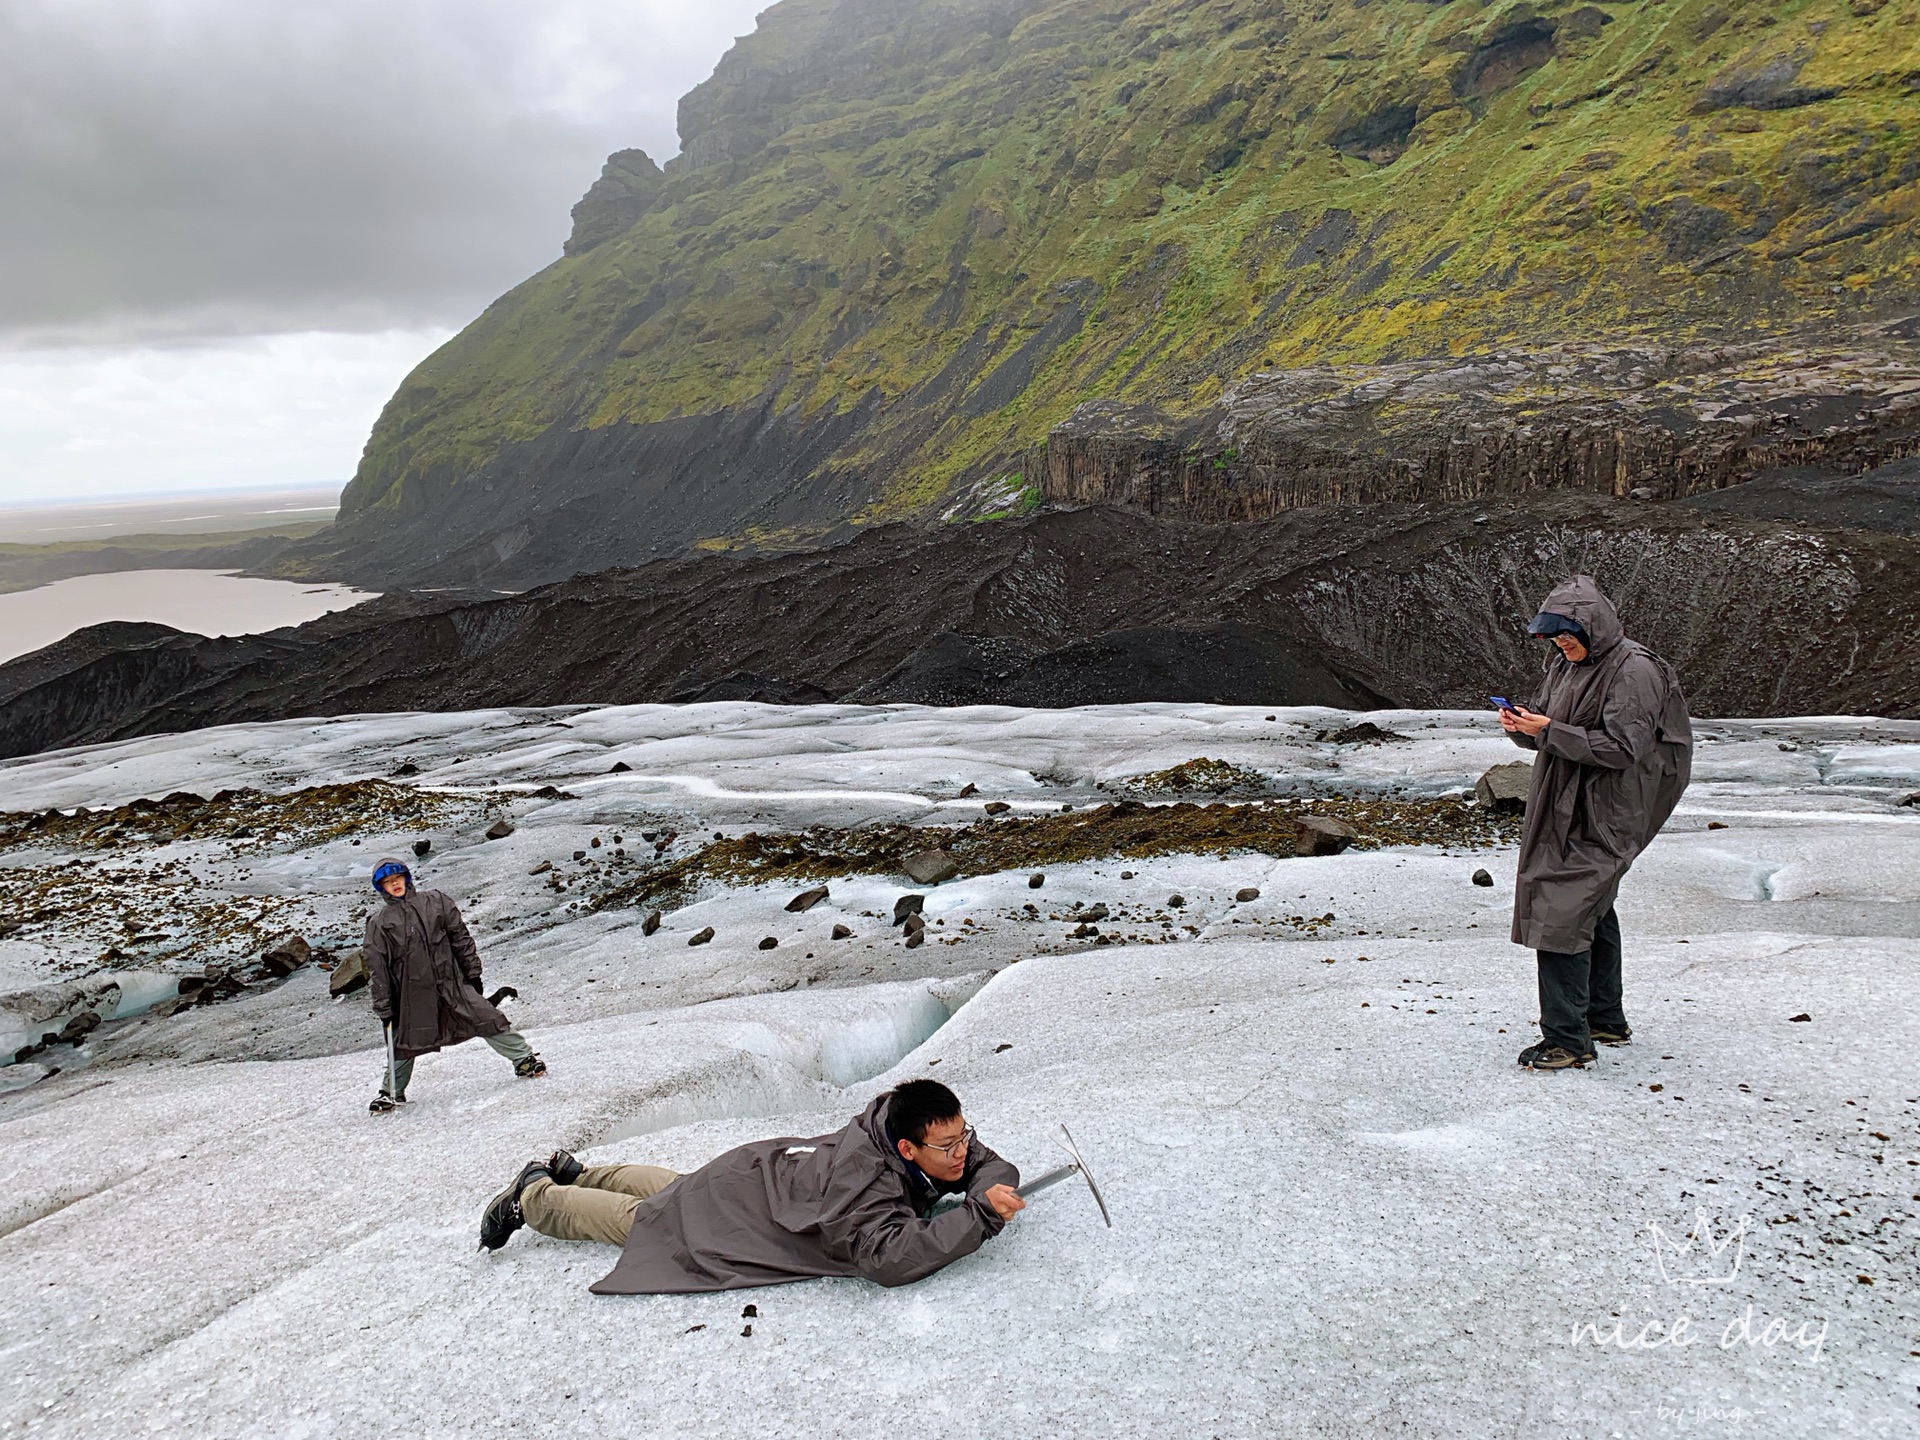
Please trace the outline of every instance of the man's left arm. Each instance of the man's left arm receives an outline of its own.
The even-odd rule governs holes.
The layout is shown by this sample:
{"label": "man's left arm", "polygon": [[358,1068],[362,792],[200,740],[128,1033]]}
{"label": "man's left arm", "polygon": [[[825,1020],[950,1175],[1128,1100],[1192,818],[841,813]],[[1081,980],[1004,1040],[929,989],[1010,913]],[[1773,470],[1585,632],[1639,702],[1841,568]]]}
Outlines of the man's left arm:
{"label": "man's left arm", "polygon": [[446,909],[445,927],[455,960],[468,984],[478,993],[482,988],[482,966],[476,943],[453,901],[449,898],[443,898]]}
{"label": "man's left arm", "polygon": [[1629,660],[1614,678],[1603,701],[1600,726],[1587,729],[1554,719],[1538,737],[1539,749],[1581,764],[1620,771],[1634,766],[1654,742],[1664,681],[1656,666],[1642,659]]}
{"label": "man's left arm", "polygon": [[1010,1162],[1006,1161],[982,1142],[976,1141],[965,1178],[966,1191],[971,1196],[982,1196],[994,1186],[1002,1184],[1017,1188],[1019,1181],[1019,1170]]}

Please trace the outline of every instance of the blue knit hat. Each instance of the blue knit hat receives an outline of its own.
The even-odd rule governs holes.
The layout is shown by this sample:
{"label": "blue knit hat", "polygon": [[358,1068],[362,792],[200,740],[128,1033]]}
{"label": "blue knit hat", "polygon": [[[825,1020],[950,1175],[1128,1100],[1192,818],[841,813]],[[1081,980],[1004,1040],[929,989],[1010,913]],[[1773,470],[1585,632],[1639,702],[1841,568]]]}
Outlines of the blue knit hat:
{"label": "blue knit hat", "polygon": [[387,860],[382,862],[373,870],[372,881],[374,889],[379,890],[384,880],[397,874],[407,877],[410,886],[412,877],[407,866],[397,861]]}

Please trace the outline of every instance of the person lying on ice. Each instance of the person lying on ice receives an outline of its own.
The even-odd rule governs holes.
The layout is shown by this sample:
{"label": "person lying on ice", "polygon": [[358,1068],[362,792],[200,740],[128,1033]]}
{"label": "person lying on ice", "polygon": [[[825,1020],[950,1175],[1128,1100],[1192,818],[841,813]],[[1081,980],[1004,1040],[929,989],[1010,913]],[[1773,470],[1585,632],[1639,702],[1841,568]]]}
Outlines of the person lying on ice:
{"label": "person lying on ice", "polygon": [[[1017,1169],[978,1141],[951,1089],[931,1080],[916,1078],[877,1098],[840,1132],[808,1139],[782,1138],[741,1145],[687,1175],[643,1165],[584,1167],[564,1150],[528,1166],[485,1208],[480,1247],[497,1251],[523,1223],[552,1238],[600,1241],[625,1247],[613,1271],[590,1288],[596,1294],[692,1293],[770,1285],[823,1276],[861,1276],[890,1288],[919,1280],[978,1249],[1024,1207]],[[961,1204],[930,1215],[939,1196],[963,1193]]]}
{"label": "person lying on ice", "polygon": [[368,1110],[376,1115],[389,1113],[404,1102],[415,1058],[478,1036],[511,1063],[517,1076],[533,1079],[546,1074],[546,1066],[504,1015],[482,996],[481,965],[477,947],[452,898],[439,890],[416,892],[408,866],[397,860],[381,859],[373,873],[373,884],[384,903],[367,920],[363,947],[373,1011],[390,1035],[389,1067]]}

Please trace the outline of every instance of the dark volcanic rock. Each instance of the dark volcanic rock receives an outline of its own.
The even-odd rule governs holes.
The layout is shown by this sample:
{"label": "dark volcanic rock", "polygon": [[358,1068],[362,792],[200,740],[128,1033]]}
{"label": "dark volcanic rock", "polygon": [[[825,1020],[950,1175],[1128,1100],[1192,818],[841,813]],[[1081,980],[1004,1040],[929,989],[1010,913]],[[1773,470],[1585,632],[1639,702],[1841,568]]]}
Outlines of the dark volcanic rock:
{"label": "dark volcanic rock", "polygon": [[1317,507],[1250,524],[1191,525],[1103,507],[923,532],[889,526],[830,550],[762,557],[712,556],[592,575],[511,597],[391,596],[272,635],[210,639],[150,626],[98,626],[0,667],[0,757],[213,724],[354,712],[657,701],[689,691],[692,676],[789,676],[781,683],[845,697],[1048,704],[1230,699],[1299,703],[1483,706],[1488,693],[1526,693],[1540,654],[1522,633],[1542,594],[1575,569],[1595,574],[1617,599],[1631,632],[1676,664],[1699,714],[1911,713],[1920,708],[1920,677],[1899,637],[1920,627],[1920,541],[1893,523],[1841,532],[1674,505],[1559,494],[1445,504]]}

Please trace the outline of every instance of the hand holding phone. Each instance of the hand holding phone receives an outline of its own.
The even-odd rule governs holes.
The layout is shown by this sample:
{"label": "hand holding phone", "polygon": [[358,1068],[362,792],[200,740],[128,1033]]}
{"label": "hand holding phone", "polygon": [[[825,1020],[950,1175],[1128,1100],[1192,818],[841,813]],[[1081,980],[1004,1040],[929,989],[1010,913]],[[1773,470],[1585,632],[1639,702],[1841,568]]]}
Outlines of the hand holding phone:
{"label": "hand holding phone", "polygon": [[1490,703],[1498,710],[1516,713],[1520,713],[1519,708],[1504,696],[1489,696]]}

